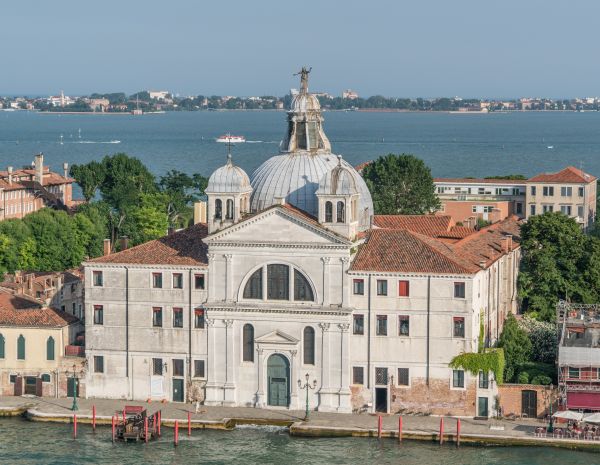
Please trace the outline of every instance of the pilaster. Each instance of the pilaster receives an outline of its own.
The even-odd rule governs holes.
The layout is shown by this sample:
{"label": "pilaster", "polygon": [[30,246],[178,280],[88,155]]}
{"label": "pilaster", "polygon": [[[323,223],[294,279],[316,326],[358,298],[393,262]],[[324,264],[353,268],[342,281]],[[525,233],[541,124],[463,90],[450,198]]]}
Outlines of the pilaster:
{"label": "pilaster", "polygon": [[226,367],[225,374],[226,374],[223,393],[223,406],[235,406],[235,391],[236,387],[235,382],[235,377],[234,362],[235,358],[234,347],[233,320],[225,319],[223,321],[225,328],[225,363]]}

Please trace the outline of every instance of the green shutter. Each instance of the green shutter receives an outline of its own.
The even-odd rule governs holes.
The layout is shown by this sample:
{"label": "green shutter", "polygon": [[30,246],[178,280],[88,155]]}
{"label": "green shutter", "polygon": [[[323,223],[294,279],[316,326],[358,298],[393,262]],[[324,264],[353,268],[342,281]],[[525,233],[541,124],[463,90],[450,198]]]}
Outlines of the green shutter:
{"label": "green shutter", "polygon": [[0,359],[6,358],[5,357],[5,340],[2,334],[0,334]]}
{"label": "green shutter", "polygon": [[55,343],[53,337],[49,337],[47,341],[47,360],[55,360]]}
{"label": "green shutter", "polygon": [[25,360],[25,339],[21,334],[18,338],[17,343],[17,359],[20,360]]}

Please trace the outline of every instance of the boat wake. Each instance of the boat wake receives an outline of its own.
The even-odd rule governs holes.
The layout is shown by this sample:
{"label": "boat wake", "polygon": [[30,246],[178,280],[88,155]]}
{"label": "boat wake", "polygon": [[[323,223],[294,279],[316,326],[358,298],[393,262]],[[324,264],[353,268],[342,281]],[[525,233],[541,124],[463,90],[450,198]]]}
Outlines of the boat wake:
{"label": "boat wake", "polygon": [[120,140],[102,141],[95,141],[84,140],[80,141],[75,141],[71,143],[78,144],[120,144],[121,142]]}
{"label": "boat wake", "polygon": [[274,433],[287,433],[289,430],[289,428],[285,426],[266,425],[248,424],[235,425],[235,429],[248,429],[257,430]]}
{"label": "boat wake", "polygon": [[250,140],[246,140],[245,144],[246,143],[262,143],[269,144],[280,143],[276,141],[272,141]]}

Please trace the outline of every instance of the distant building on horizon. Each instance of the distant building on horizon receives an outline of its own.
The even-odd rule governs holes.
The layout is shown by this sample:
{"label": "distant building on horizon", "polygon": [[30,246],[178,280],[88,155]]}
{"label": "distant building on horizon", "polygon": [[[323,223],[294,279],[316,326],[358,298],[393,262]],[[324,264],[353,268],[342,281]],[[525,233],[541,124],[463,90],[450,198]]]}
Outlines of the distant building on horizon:
{"label": "distant building on horizon", "polygon": [[358,93],[350,89],[347,89],[343,91],[342,96],[343,99],[354,100],[359,98],[359,97]]}

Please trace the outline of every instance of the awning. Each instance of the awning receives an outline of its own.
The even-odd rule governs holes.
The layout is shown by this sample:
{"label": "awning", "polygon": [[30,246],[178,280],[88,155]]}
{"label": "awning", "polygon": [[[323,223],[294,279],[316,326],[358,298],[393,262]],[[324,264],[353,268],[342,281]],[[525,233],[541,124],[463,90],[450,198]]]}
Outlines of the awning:
{"label": "awning", "polygon": [[553,417],[562,419],[580,421],[583,417],[583,413],[573,411],[569,410],[564,410],[566,411],[560,411],[553,414]]}
{"label": "awning", "polygon": [[592,393],[588,392],[567,392],[567,409],[581,409],[596,410],[600,410],[600,393],[596,392]]}

